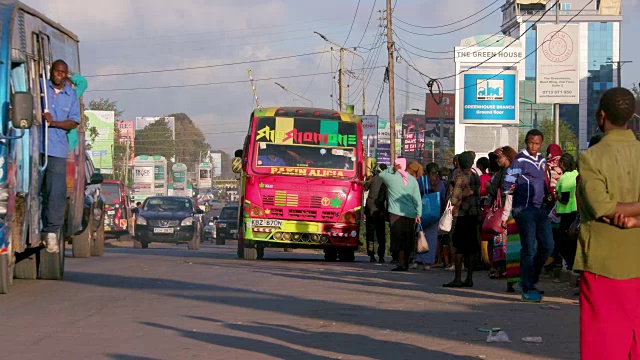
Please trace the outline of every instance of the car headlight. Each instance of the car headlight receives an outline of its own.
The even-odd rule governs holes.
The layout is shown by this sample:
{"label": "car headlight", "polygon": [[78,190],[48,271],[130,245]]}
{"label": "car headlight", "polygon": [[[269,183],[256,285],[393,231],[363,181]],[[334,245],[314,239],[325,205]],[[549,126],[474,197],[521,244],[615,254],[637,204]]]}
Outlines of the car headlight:
{"label": "car headlight", "polygon": [[185,218],[181,223],[181,226],[188,226],[193,225],[193,218],[191,217],[187,217],[189,218]]}
{"label": "car headlight", "polygon": [[145,218],[141,216],[138,216],[136,222],[137,225],[147,225],[147,222]]}

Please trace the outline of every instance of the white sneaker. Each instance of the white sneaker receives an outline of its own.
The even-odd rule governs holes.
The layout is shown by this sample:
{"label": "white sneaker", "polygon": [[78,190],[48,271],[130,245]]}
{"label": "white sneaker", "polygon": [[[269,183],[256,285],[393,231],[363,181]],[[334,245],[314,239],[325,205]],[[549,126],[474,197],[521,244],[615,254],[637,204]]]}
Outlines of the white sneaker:
{"label": "white sneaker", "polygon": [[60,251],[59,249],[57,235],[54,233],[46,233],[44,236],[43,242],[46,248],[47,252],[52,253],[56,253]]}
{"label": "white sneaker", "polygon": [[416,263],[412,263],[414,264],[411,264],[410,268],[412,269],[416,269],[418,268],[418,264]]}

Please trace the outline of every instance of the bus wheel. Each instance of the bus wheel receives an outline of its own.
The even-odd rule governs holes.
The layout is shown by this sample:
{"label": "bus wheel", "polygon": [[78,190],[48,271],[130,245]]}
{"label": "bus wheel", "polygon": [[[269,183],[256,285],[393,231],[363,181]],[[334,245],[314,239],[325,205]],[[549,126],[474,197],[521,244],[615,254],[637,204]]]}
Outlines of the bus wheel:
{"label": "bus wheel", "polygon": [[105,249],[105,234],[104,227],[101,223],[95,231],[95,235],[92,236],[91,249],[91,256],[103,256]]}
{"label": "bus wheel", "polygon": [[37,280],[38,268],[36,254],[33,254],[27,257],[26,257],[21,260],[16,262],[15,267],[14,274],[14,278],[18,279],[29,280]]}
{"label": "bus wheel", "polygon": [[341,250],[339,255],[341,263],[342,262],[354,262],[355,260],[355,250],[345,249],[346,250]]}
{"label": "bus wheel", "polygon": [[14,274],[14,256],[11,243],[11,237],[9,237],[8,242],[8,248],[6,253],[0,255],[0,294],[8,294],[11,286],[13,282]]}
{"label": "bus wheel", "polygon": [[244,248],[243,257],[244,260],[256,260],[257,258],[257,249],[253,248]]}
{"label": "bus wheel", "polygon": [[338,252],[334,249],[325,249],[324,252],[324,259],[327,261],[336,261],[338,257]]}
{"label": "bus wheel", "polygon": [[260,260],[264,258],[264,247],[262,246],[258,246],[256,247],[257,255],[257,260],[258,258]]}
{"label": "bus wheel", "polygon": [[81,234],[72,236],[72,254],[74,258],[88,258],[91,254],[91,243],[92,241],[90,233],[91,233],[91,228],[86,228]]}
{"label": "bus wheel", "polygon": [[64,272],[65,248],[65,242],[62,235],[62,231],[57,231],[59,251],[56,253],[50,253],[45,249],[40,249],[40,278],[46,280],[62,280]]}

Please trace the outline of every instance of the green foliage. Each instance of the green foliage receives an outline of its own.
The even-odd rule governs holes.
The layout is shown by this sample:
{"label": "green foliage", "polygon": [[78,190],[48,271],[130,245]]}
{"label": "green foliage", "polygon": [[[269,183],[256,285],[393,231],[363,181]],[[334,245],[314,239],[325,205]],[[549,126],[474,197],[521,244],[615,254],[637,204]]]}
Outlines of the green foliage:
{"label": "green foliage", "polygon": [[136,131],[135,140],[135,147],[136,155],[157,155],[164,156],[169,163],[175,154],[175,145],[172,132],[164,118],[160,118],[160,119],[146,126],[144,129]]}
{"label": "green foliage", "polygon": [[[569,125],[564,121],[560,120],[560,145],[564,152],[568,152],[574,156],[577,156],[579,145],[579,141],[576,135]],[[548,145],[554,143],[555,137],[555,122],[549,119],[545,119],[540,123],[538,128],[544,135],[544,141],[540,151],[545,154]],[[519,142],[519,148],[521,149],[526,147],[525,142],[525,137],[528,130],[523,130],[520,135]]]}

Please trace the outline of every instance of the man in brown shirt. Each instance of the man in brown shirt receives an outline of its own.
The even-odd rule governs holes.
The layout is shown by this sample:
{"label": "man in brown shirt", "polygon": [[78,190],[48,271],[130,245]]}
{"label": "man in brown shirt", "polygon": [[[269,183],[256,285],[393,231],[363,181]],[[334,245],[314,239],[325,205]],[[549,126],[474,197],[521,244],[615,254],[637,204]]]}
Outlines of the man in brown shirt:
{"label": "man in brown shirt", "polygon": [[638,225],[640,213],[640,145],[632,131],[625,128],[634,115],[635,98],[629,90],[621,88],[607,90],[602,96],[596,118],[599,128],[606,134],[599,143],[580,154],[579,162],[580,180],[579,191],[581,222],[580,236],[574,269],[583,271],[580,285],[581,359],[640,359],[640,228],[630,228]]}

